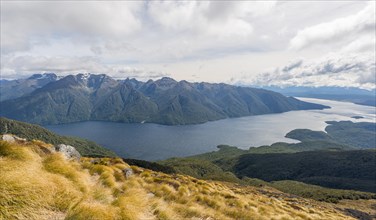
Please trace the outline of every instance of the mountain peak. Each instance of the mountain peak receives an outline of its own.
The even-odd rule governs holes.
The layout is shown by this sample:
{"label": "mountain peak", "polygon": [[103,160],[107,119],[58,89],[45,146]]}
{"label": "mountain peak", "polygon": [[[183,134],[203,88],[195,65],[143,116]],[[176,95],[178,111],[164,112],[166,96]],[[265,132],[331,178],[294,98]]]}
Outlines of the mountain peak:
{"label": "mountain peak", "polygon": [[192,84],[185,80],[183,80],[179,82],[178,81],[178,85],[183,88],[189,90],[193,89]]}
{"label": "mountain peak", "polygon": [[28,78],[26,79],[33,80],[49,79],[51,79],[55,80],[59,77],[54,73],[44,73],[42,74],[34,74]]}
{"label": "mountain peak", "polygon": [[81,73],[76,75],[77,79],[81,80],[85,80],[84,81],[89,79],[92,75],[93,74],[87,73]]}
{"label": "mountain peak", "polygon": [[168,77],[164,77],[160,79],[156,81],[155,80],[155,84],[159,86],[160,87],[164,88],[168,89],[166,88],[171,88],[177,84],[177,83],[178,82],[173,79]]}
{"label": "mountain peak", "polygon": [[170,82],[178,82],[172,78],[168,77],[163,77],[160,79],[156,81]]}

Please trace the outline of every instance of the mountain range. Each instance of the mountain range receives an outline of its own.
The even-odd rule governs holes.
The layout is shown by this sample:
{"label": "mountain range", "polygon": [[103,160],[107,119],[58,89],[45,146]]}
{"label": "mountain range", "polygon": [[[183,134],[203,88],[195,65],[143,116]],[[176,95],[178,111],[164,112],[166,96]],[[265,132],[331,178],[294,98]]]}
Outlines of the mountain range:
{"label": "mountain range", "polygon": [[53,73],[46,73],[42,74],[35,74],[25,79],[9,80],[1,79],[0,82],[0,101],[3,101],[11,99],[17,98],[30,93],[36,89],[40,88],[46,85],[51,82],[57,81],[60,77]]}
{"label": "mountain range", "polygon": [[[225,84],[197,83],[191,83],[183,80],[178,82],[171,78],[165,77],[155,81],[142,82],[135,79],[116,80],[104,74],[84,74],[70,75],[60,78],[53,74],[48,75],[35,75],[25,80],[17,82],[8,81],[1,84],[1,96],[12,97],[12,93],[17,93],[19,97],[2,101],[0,112],[1,116],[28,122],[40,124],[55,124],[94,120],[134,123],[155,123],[171,125],[184,124],[193,124],[222,119],[230,117],[236,117],[284,112],[293,110],[322,109],[327,107],[325,106],[301,101],[292,97],[286,97],[278,93],[262,89],[234,86]],[[4,88],[12,88],[12,92]],[[41,78],[49,79],[42,82]],[[31,87],[29,82],[34,82]]]}

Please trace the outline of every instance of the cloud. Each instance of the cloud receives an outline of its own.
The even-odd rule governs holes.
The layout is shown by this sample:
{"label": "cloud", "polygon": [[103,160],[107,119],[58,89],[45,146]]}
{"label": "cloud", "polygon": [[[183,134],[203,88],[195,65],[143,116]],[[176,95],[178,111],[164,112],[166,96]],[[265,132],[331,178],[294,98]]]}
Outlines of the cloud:
{"label": "cloud", "polygon": [[[348,16],[336,19],[329,22],[321,23],[313,26],[307,27],[302,30],[298,31],[295,37],[292,38],[290,42],[290,49],[296,50],[300,50],[308,47],[321,46],[327,47],[329,45],[339,45],[339,47],[343,47],[350,43],[351,44],[357,44],[352,47],[347,47],[347,50],[352,49],[360,49],[356,46],[360,43],[358,38],[363,35],[370,36],[375,36],[375,28],[376,24],[375,11],[375,3],[376,2],[372,1],[362,10],[355,14]],[[373,46],[375,43],[373,39]]]}
{"label": "cloud", "polygon": [[275,1],[270,1],[266,2],[260,1],[245,1],[239,2],[217,1],[150,1],[148,4],[148,14],[156,24],[169,31],[193,34],[206,35],[217,38],[236,37],[246,37],[253,33],[253,28],[249,18],[266,14],[272,10],[276,3]]}
{"label": "cloud", "polygon": [[312,87],[327,86],[352,87],[357,87],[365,89],[376,89],[376,66],[375,55],[371,53],[357,54],[330,54],[318,60],[299,60],[280,68],[276,68],[272,70],[263,73],[252,79],[246,80],[244,78],[242,84],[250,84],[260,86],[271,86],[271,85],[284,87],[287,86],[308,86]]}
{"label": "cloud", "polygon": [[81,73],[104,73],[116,78],[136,78],[140,80],[144,80],[160,78],[166,76],[170,76],[168,73],[150,70],[142,68],[137,68],[124,65],[110,65],[102,64],[96,57],[55,57],[33,56],[8,56],[3,58],[5,65],[1,65],[1,78],[6,79],[24,78],[36,73],[52,72],[61,75]]}
{"label": "cloud", "polygon": [[[117,42],[131,44],[140,44],[134,47],[146,46],[153,50],[153,44],[163,46],[169,43],[176,44],[186,41],[195,41],[193,48],[202,49],[214,46],[212,42],[218,42],[215,46],[225,44],[238,44],[242,42],[249,42],[250,38],[253,33],[252,18],[268,14],[276,5],[275,1],[234,2],[170,1],[114,1],[102,2],[56,1],[52,2],[44,1],[8,1],[2,2],[1,13],[1,26],[2,50],[3,54],[21,51],[28,51],[34,47],[36,41],[48,44],[56,39],[67,38],[78,44],[93,44],[93,52],[98,54],[98,46],[107,49],[105,45]],[[231,42],[237,38],[239,42]]]}
{"label": "cloud", "polygon": [[344,53],[353,52],[359,52],[376,51],[376,46],[375,33],[370,33],[359,37],[350,43],[344,46],[344,47],[339,51]]}
{"label": "cloud", "polygon": [[[373,79],[373,72],[366,68],[361,73],[362,66],[356,66],[360,57],[374,58],[375,36],[373,3],[344,1],[326,2],[292,1],[280,2],[270,1],[146,1],[1,1],[1,77],[19,78],[35,72],[53,71],[62,74],[82,72],[104,73],[118,77],[134,76],[146,78],[170,74],[176,79],[202,80],[214,82],[222,82],[231,78],[249,82],[252,77],[270,67],[281,66],[265,73],[271,80],[275,78],[291,84],[303,83],[308,84],[324,84],[333,79],[345,85],[352,83],[363,86]],[[338,58],[347,59],[345,54],[356,54],[352,64],[350,60],[341,68],[333,64],[343,62]],[[325,61],[317,58],[332,52],[325,58],[334,62],[324,65]],[[283,65],[289,60],[296,60],[288,65]],[[265,82],[266,78],[260,77],[261,82]],[[310,59],[299,59],[306,56]]]}
{"label": "cloud", "polygon": [[142,8],[144,2],[99,2],[91,1],[80,2],[58,1],[48,2],[50,1],[6,1],[1,3],[1,40],[2,53],[26,50],[32,46],[33,40],[54,38],[69,37],[100,38],[110,37],[119,39],[134,33],[141,29],[141,20],[136,16],[138,11]]}
{"label": "cloud", "polygon": [[282,71],[287,72],[292,70],[301,66],[303,62],[303,60],[297,60],[293,62],[284,67],[283,67]]}
{"label": "cloud", "polygon": [[98,62],[100,61],[92,57],[55,57],[33,56],[9,56],[4,58],[4,64],[1,70],[2,74],[1,78],[10,78],[15,75],[21,76],[25,76],[29,75],[33,73],[46,72],[52,72],[66,74],[66,73],[89,72],[106,72],[110,70]]}

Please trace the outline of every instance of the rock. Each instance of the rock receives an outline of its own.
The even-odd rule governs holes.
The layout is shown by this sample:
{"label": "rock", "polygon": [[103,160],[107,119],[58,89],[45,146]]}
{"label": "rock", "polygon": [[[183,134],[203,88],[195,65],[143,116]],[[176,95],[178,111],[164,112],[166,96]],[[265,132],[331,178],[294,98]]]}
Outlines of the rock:
{"label": "rock", "polygon": [[150,192],[148,194],[147,192],[147,197],[150,198],[156,197],[155,196],[155,194]]}
{"label": "rock", "polygon": [[56,151],[61,153],[68,159],[80,159],[81,156],[79,152],[72,146],[63,144],[59,144],[54,147]]}
{"label": "rock", "polygon": [[15,142],[15,138],[11,135],[7,134],[3,134],[5,135],[2,135],[2,140],[4,141],[11,142]]}
{"label": "rock", "polygon": [[89,161],[94,164],[99,164],[100,163],[100,159],[96,158],[94,158]]}
{"label": "rock", "polygon": [[2,136],[1,140],[9,142],[21,141],[22,142],[26,141],[26,139],[25,138],[21,138],[17,136],[9,134],[6,134],[2,135]]}
{"label": "rock", "polygon": [[46,154],[51,154],[56,153],[56,151],[54,147],[46,147],[38,146],[41,151]]}
{"label": "rock", "polygon": [[13,138],[17,141],[25,142],[28,141],[24,138],[21,138],[17,136],[13,135]]}
{"label": "rock", "polygon": [[123,172],[126,178],[128,178],[134,174],[132,169],[130,168],[127,168],[123,169]]}

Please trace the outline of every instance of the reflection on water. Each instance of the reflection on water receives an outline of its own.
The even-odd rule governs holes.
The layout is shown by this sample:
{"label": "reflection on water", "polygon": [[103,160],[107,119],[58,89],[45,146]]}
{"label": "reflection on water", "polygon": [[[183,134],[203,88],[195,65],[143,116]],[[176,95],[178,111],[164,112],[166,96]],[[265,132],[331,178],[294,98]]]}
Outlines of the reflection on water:
{"label": "reflection on water", "polygon": [[[323,130],[326,126],[325,121],[331,121],[350,120],[356,122],[364,121],[371,122],[376,122],[376,107],[357,105],[352,103],[308,98],[298,98],[302,100],[331,106],[331,109],[319,110],[314,110],[294,111],[283,113],[227,119],[196,125],[172,126],[168,126],[153,124],[128,124],[108,122],[102,122],[92,121],[60,125],[46,126],[49,129],[59,134],[82,137],[96,142],[112,150],[122,157],[128,157],[147,160],[154,160],[163,159],[171,157],[192,155],[206,152],[216,150],[216,146],[220,144],[226,144],[240,147],[246,149],[252,146],[268,145],[280,141],[292,143],[297,141],[283,137],[288,132],[297,128],[305,128],[313,130]],[[358,119],[350,118],[353,116],[362,116],[362,119]]]}

